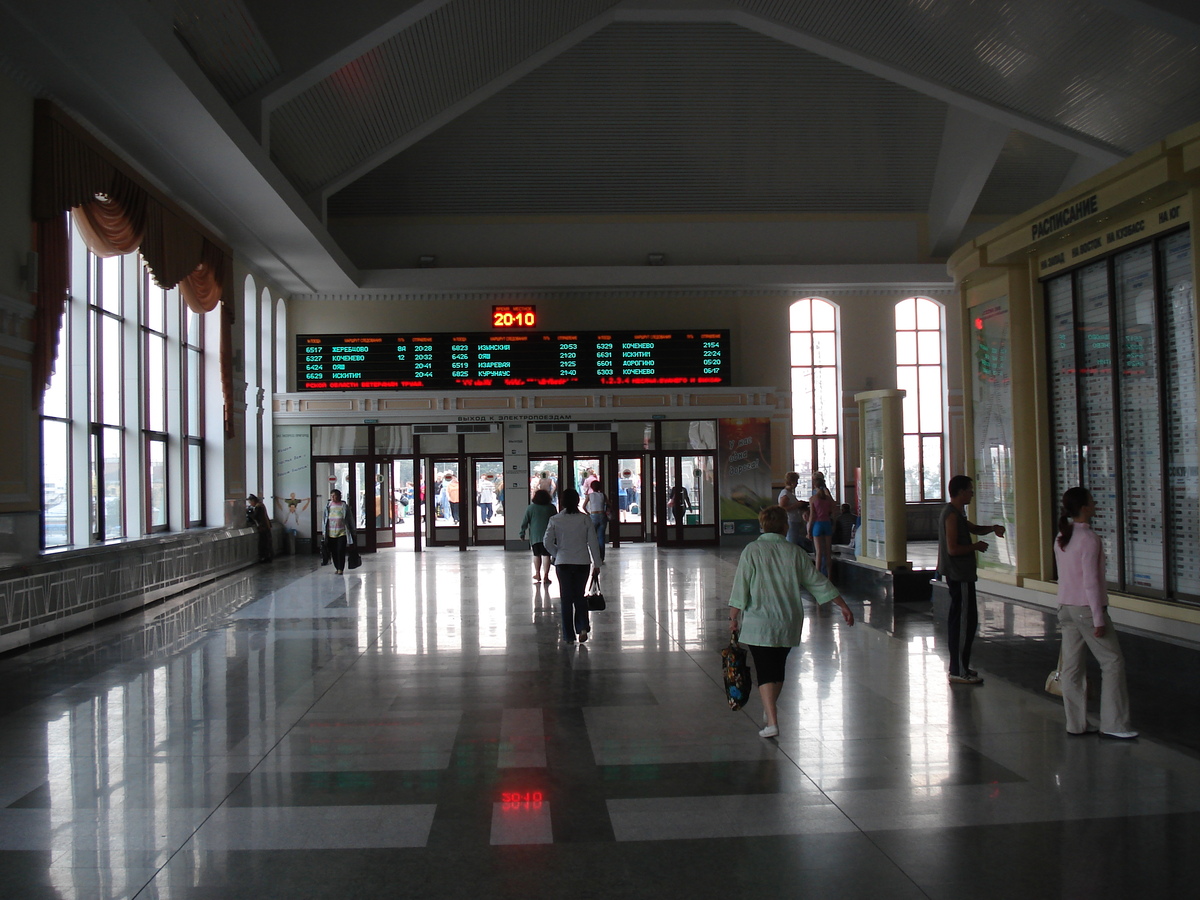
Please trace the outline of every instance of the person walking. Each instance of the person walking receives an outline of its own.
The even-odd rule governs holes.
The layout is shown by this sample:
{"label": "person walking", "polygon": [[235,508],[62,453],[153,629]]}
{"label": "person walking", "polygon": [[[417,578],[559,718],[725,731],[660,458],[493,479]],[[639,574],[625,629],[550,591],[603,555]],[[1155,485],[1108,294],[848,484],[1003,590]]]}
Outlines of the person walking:
{"label": "person walking", "polygon": [[802,545],[806,529],[805,508],[795,492],[799,482],[799,472],[788,472],[785,477],[785,485],[778,495],[777,502],[788,514],[788,526],[786,538],[791,543]]}
{"label": "person walking", "polygon": [[606,496],[601,490],[601,485],[599,479],[592,479],[588,485],[588,491],[585,501],[585,506],[591,522],[596,531],[602,561],[605,557],[606,549],[606,529],[610,514],[608,501]]}
{"label": "person walking", "polygon": [[563,641],[570,643],[587,641],[590,630],[588,603],[585,594],[589,573],[598,574],[603,563],[596,533],[588,517],[579,511],[580,496],[572,487],[561,491],[562,511],[550,519],[544,537],[544,546],[553,559],[559,583]]}
{"label": "person walking", "polygon": [[[949,683],[980,685],[984,681],[969,665],[971,649],[978,627],[978,613],[976,593],[977,571],[976,552],[986,552],[988,544],[982,541],[972,542],[971,535],[992,534],[1003,538],[1006,529],[1001,525],[978,526],[967,519],[965,508],[974,496],[973,480],[966,475],[955,475],[948,484],[949,501],[943,509],[939,521],[939,553],[938,570],[946,579],[950,597],[950,607],[948,617]],[[966,619],[964,628],[963,620],[964,608]]]}
{"label": "person walking", "polygon": [[827,486],[823,474],[818,472],[813,475],[813,494],[809,499],[809,509],[807,519],[807,534],[814,544],[816,557],[816,566],[821,573],[828,577],[831,570],[832,546],[832,535],[833,531],[832,518],[835,507],[835,501]]}
{"label": "person walking", "polygon": [[1063,494],[1054,551],[1058,572],[1058,617],[1061,633],[1062,660],[1059,671],[1068,733],[1074,735],[1095,733],[1096,729],[1087,723],[1086,659],[1083,647],[1089,648],[1102,668],[1100,732],[1103,737],[1128,740],[1139,736],[1130,726],[1129,703],[1124,660],[1116,632],[1107,611],[1107,596],[1104,549],[1100,539],[1089,525],[1097,507],[1094,498],[1084,487],[1072,487]]}
{"label": "person walking", "polygon": [[784,683],[786,661],[791,649],[800,645],[804,619],[802,591],[808,591],[820,605],[831,602],[838,606],[847,625],[854,626],[854,616],[835,586],[816,570],[807,552],[784,538],[788,527],[787,511],[776,504],[763,509],[758,516],[762,534],[743,550],[735,574],[729,602],[729,631],[750,648],[765,714],[765,725],[759,732],[760,737],[773,738],[779,735],[777,704]]}
{"label": "person walking", "polygon": [[536,584],[544,582],[547,586],[551,583],[550,578],[551,557],[544,544],[544,538],[548,523],[555,513],[549,492],[539,488],[533,495],[531,504],[527,507],[520,526],[519,537],[530,541],[534,559],[534,573],[533,582]]}
{"label": "person walking", "polygon": [[341,490],[333,489],[325,509],[322,528],[323,538],[326,550],[335,567],[335,574],[341,575],[344,571],[348,543],[355,543],[353,510],[348,502],[343,501]]}

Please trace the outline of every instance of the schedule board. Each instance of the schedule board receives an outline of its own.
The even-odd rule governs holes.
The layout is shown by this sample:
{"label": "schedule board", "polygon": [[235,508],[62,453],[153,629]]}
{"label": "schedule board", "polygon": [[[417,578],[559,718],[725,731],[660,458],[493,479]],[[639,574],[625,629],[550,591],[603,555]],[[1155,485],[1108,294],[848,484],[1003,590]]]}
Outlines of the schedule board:
{"label": "schedule board", "polygon": [[680,330],[672,331],[470,333],[297,335],[297,389],[303,391],[563,388],[629,387],[678,385],[719,386],[730,384],[729,330]]}

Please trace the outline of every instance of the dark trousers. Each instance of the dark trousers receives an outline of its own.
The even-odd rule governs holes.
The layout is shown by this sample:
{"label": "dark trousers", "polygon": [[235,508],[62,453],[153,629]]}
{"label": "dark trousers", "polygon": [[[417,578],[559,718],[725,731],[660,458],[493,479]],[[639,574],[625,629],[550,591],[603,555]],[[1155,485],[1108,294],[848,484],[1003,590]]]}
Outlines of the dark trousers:
{"label": "dark trousers", "polygon": [[274,555],[272,533],[269,529],[264,530],[260,529],[258,533],[258,556],[260,562],[272,561]]}
{"label": "dark trousers", "polygon": [[[972,644],[978,628],[978,613],[975,582],[962,582],[947,578],[947,584],[950,596],[950,605],[948,619],[949,675],[966,675],[969,665]],[[965,604],[965,630],[963,620],[964,606]]]}
{"label": "dark trousers", "polygon": [[325,537],[329,550],[331,559],[336,571],[343,571],[345,567],[347,540],[347,535],[342,535],[338,537]]}
{"label": "dark trousers", "polygon": [[590,627],[589,611],[585,593],[591,566],[582,564],[562,564],[555,567],[559,582],[560,600],[560,611],[564,640],[572,642],[576,641],[576,634],[589,631]]}

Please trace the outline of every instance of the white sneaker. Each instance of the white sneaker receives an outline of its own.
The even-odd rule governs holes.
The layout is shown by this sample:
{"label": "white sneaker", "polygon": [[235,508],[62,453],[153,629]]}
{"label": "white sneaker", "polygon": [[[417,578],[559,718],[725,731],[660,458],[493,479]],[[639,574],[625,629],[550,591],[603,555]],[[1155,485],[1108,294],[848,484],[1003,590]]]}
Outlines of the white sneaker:
{"label": "white sneaker", "polygon": [[1135,731],[1125,731],[1123,732],[1102,732],[1100,736],[1107,738],[1121,740],[1128,740],[1137,738],[1139,733]]}
{"label": "white sneaker", "polygon": [[762,738],[776,738],[779,734],[779,729],[777,725],[767,725],[759,731],[759,736]]}

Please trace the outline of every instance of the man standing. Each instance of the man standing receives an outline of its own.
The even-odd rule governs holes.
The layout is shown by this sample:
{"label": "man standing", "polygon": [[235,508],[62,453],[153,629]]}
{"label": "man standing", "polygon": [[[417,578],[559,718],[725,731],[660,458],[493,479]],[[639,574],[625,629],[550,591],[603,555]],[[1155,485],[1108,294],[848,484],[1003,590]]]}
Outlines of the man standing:
{"label": "man standing", "polygon": [[[971,535],[993,534],[1002,538],[1006,532],[1002,525],[978,526],[968,521],[965,510],[974,495],[973,480],[966,475],[956,475],[949,481],[950,500],[943,509],[939,522],[939,556],[938,571],[946,578],[950,596],[950,608],[948,618],[949,682],[953,684],[982,684],[982,679],[969,666],[971,648],[978,626],[978,616],[976,592],[977,570],[975,552],[986,552],[988,544],[982,541],[972,542]],[[964,587],[966,594],[966,611],[965,634],[963,628]]]}
{"label": "man standing", "polygon": [[255,494],[249,494],[247,500],[248,506],[247,510],[249,522],[258,530],[258,554],[260,563],[270,562],[273,558],[272,533],[271,520],[264,504]]}

